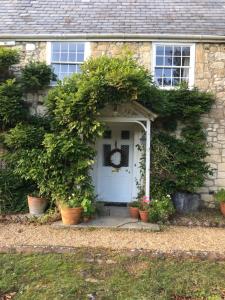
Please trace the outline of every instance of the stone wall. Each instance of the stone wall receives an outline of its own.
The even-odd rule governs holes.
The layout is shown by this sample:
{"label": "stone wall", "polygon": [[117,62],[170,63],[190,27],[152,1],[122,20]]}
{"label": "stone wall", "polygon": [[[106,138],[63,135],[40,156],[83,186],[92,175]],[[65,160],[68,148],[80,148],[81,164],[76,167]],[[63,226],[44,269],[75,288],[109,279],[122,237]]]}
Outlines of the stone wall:
{"label": "stone wall", "polygon": [[123,53],[131,53],[138,61],[141,64],[147,69],[150,71],[151,69],[152,46],[150,42],[92,42],[91,45],[91,55],[96,57],[105,54],[105,55],[114,56],[119,55]]}
{"label": "stone wall", "polygon": [[204,123],[208,142],[208,151],[210,155],[207,159],[214,171],[214,174],[205,180],[205,186],[200,189],[202,199],[207,206],[214,206],[214,192],[220,188],[225,186],[225,105],[224,107],[225,99],[225,44],[204,44],[200,43],[196,45],[196,58],[195,81],[195,85],[202,90],[212,92],[216,97],[216,101],[210,113],[204,116],[202,119]]}
{"label": "stone wall", "polygon": [[[225,186],[225,108],[224,104],[225,100],[225,44],[210,44],[196,43],[196,50],[195,79],[195,86],[204,91],[209,91],[215,94],[216,100],[211,112],[202,118],[205,128],[209,145],[208,149],[210,156],[206,159],[214,170],[214,174],[207,179],[204,186],[198,191],[201,193],[203,202],[207,206],[214,206],[214,192],[220,188]],[[143,65],[151,72],[152,56],[152,44],[149,42],[91,42],[91,55],[96,57],[104,54],[112,56],[124,53],[132,53],[142,65]],[[21,65],[24,66],[29,60],[40,61],[46,61],[46,42],[17,42],[15,47],[19,49],[21,53]],[[32,111],[40,113],[45,109],[42,104],[43,94],[38,95],[28,95],[27,100],[30,102]]]}

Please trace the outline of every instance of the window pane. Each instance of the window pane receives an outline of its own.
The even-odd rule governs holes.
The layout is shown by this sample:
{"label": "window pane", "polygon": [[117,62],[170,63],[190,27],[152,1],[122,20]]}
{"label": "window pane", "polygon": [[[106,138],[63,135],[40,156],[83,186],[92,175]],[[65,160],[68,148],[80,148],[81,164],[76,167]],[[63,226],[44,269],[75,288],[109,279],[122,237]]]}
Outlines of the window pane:
{"label": "window pane", "polygon": [[182,65],[185,66],[190,66],[190,58],[188,57],[183,57],[182,60]]}
{"label": "window pane", "polygon": [[181,66],[181,57],[174,57],[173,60],[173,65],[176,66]]}
{"label": "window pane", "polygon": [[103,147],[103,166],[110,166],[110,159],[111,145],[109,144],[104,144]]}
{"label": "window pane", "polygon": [[79,62],[83,62],[84,60],[84,53],[77,53],[77,61]]}
{"label": "window pane", "polygon": [[112,132],[110,131],[112,130],[105,130],[103,134],[103,138],[106,139],[111,139]]}
{"label": "window pane", "polygon": [[174,49],[174,56],[181,56],[181,47],[175,46]]}
{"label": "window pane", "polygon": [[121,145],[122,156],[121,159],[122,167],[128,167],[129,165],[129,145]]}
{"label": "window pane", "polygon": [[175,86],[179,85],[180,83],[180,79],[178,78],[173,78],[172,81],[172,85]]}
{"label": "window pane", "polygon": [[69,43],[69,52],[76,52],[77,50],[77,44],[75,43]]}
{"label": "window pane", "polygon": [[68,73],[68,65],[66,64],[62,64],[61,67],[61,72]]}
{"label": "window pane", "polygon": [[68,52],[69,51],[68,46],[69,48],[69,43],[63,42],[61,44],[61,52]]}
{"label": "window pane", "polygon": [[190,47],[182,47],[182,56],[190,56]]}
{"label": "window pane", "polygon": [[121,133],[121,139],[128,140],[130,139],[130,131],[124,130],[122,130]]}
{"label": "window pane", "polygon": [[69,72],[71,73],[75,73],[76,71],[76,65],[74,65],[70,64],[69,67]]}
{"label": "window pane", "polygon": [[65,62],[69,61],[68,60],[68,53],[61,53],[60,60],[60,61]]}
{"label": "window pane", "polygon": [[185,82],[188,83],[189,81],[189,79],[187,78],[181,78],[181,82]]}
{"label": "window pane", "polygon": [[170,56],[174,55],[173,54],[173,47],[171,46],[166,46],[165,49],[165,55]]}
{"label": "window pane", "polygon": [[166,56],[165,59],[165,66],[172,66],[172,57],[168,56]]}
{"label": "window pane", "polygon": [[56,52],[52,54],[52,61],[57,61],[55,62],[60,61],[60,53]]}
{"label": "window pane", "polygon": [[80,52],[84,52],[84,43],[78,43],[77,46],[77,51]]}
{"label": "window pane", "polygon": [[52,51],[55,52],[60,52],[60,43],[59,42],[55,42],[53,43],[52,44]]}
{"label": "window pane", "polygon": [[165,68],[163,74],[164,77],[171,77],[171,73],[172,69],[168,68]]}
{"label": "window pane", "polygon": [[164,65],[163,58],[164,57],[156,57],[156,64],[157,66],[161,66]]}
{"label": "window pane", "polygon": [[171,84],[171,78],[163,78],[163,86],[170,86]]}
{"label": "window pane", "polygon": [[180,68],[173,68],[172,72],[172,76],[175,77],[180,77]]}
{"label": "window pane", "polygon": [[80,73],[81,71],[80,65],[76,65],[77,69],[77,73]]}
{"label": "window pane", "polygon": [[69,53],[69,61],[72,62],[76,62],[76,53]]}
{"label": "window pane", "polygon": [[158,77],[162,77],[163,72],[163,68],[156,68],[155,71],[155,76]]}
{"label": "window pane", "polygon": [[189,69],[187,68],[181,68],[181,77],[188,77],[189,75]]}
{"label": "window pane", "polygon": [[156,78],[156,84],[160,86],[162,86],[162,78]]}
{"label": "window pane", "polygon": [[156,55],[164,55],[164,46],[157,46],[156,49]]}

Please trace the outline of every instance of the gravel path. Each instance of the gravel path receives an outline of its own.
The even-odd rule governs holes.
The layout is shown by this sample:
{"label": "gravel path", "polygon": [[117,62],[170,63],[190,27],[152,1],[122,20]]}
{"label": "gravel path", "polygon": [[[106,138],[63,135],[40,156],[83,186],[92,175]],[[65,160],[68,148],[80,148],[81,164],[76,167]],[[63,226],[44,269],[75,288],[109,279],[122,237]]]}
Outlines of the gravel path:
{"label": "gravel path", "polygon": [[0,224],[0,246],[39,245],[83,247],[101,247],[113,249],[135,249],[160,250],[168,252],[176,250],[187,251],[191,250],[196,251],[215,251],[224,254],[225,252],[225,229],[219,228],[203,228],[199,227],[195,228],[177,227],[173,226],[161,232],[120,231],[105,229],[92,230],[84,229],[75,230],[71,229],[55,229],[48,225],[39,226],[15,224]]}

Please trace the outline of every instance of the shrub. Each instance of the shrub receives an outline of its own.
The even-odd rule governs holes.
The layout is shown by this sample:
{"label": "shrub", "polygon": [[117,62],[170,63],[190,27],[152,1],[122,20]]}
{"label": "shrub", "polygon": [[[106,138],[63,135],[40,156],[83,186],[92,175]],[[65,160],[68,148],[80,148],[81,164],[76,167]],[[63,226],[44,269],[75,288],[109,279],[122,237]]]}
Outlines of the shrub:
{"label": "shrub", "polygon": [[2,129],[4,129],[13,126],[18,122],[26,120],[27,112],[28,114],[28,109],[25,104],[25,103],[22,99],[22,92],[19,86],[16,82],[15,79],[10,79],[5,82],[1,84],[0,85],[0,125]]}
{"label": "shrub", "polygon": [[30,62],[29,64],[25,66],[22,70],[22,74],[20,80],[23,87],[26,92],[30,92],[34,93],[38,91],[48,87],[51,81],[51,80],[55,79],[54,72],[53,74],[52,68],[44,63],[38,62]]}
{"label": "shrub", "polygon": [[8,169],[0,169],[0,213],[8,212],[12,212],[27,211],[27,195],[32,192],[35,188],[35,186],[33,183],[22,180],[20,177],[13,174],[12,170]]}
{"label": "shrub", "polygon": [[13,72],[10,69],[11,66],[19,63],[19,59],[20,57],[19,52],[15,49],[8,48],[4,47],[0,47],[0,82],[1,82],[12,77],[13,76]]}
{"label": "shrub", "polygon": [[149,210],[149,221],[152,222],[164,222],[169,219],[169,218],[175,211],[175,209],[171,200],[171,197],[168,195],[162,195],[160,198],[151,200],[151,204]]}

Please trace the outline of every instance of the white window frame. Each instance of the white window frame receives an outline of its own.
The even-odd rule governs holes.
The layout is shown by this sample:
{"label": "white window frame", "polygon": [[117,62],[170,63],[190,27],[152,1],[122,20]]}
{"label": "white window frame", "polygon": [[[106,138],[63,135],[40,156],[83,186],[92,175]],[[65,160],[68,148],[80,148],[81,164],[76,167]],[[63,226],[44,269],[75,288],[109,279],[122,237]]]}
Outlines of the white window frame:
{"label": "white window frame", "polygon": [[[189,77],[189,81],[188,85],[189,89],[192,89],[194,87],[195,79],[195,45],[194,43],[174,42],[173,41],[169,42],[165,42],[159,41],[161,42],[156,42],[152,43],[152,71],[153,81],[155,81],[155,77],[156,59],[156,46],[170,46],[168,45],[175,46],[181,46],[190,47],[190,58]],[[173,86],[169,86],[165,87],[159,87],[162,89],[174,89],[177,87]]]}
{"label": "white window frame", "polygon": [[[72,42],[79,43],[83,43],[85,48],[84,51],[84,61],[85,61],[90,57],[91,53],[91,51],[90,42],[83,41],[71,40],[56,40],[47,42],[46,49],[46,64],[48,65],[52,65],[52,61],[51,57],[52,53],[52,44],[56,42],[68,42],[66,43]],[[51,85],[55,85],[56,82],[55,81],[51,83]],[[82,61],[81,63],[78,64],[82,64]]]}

